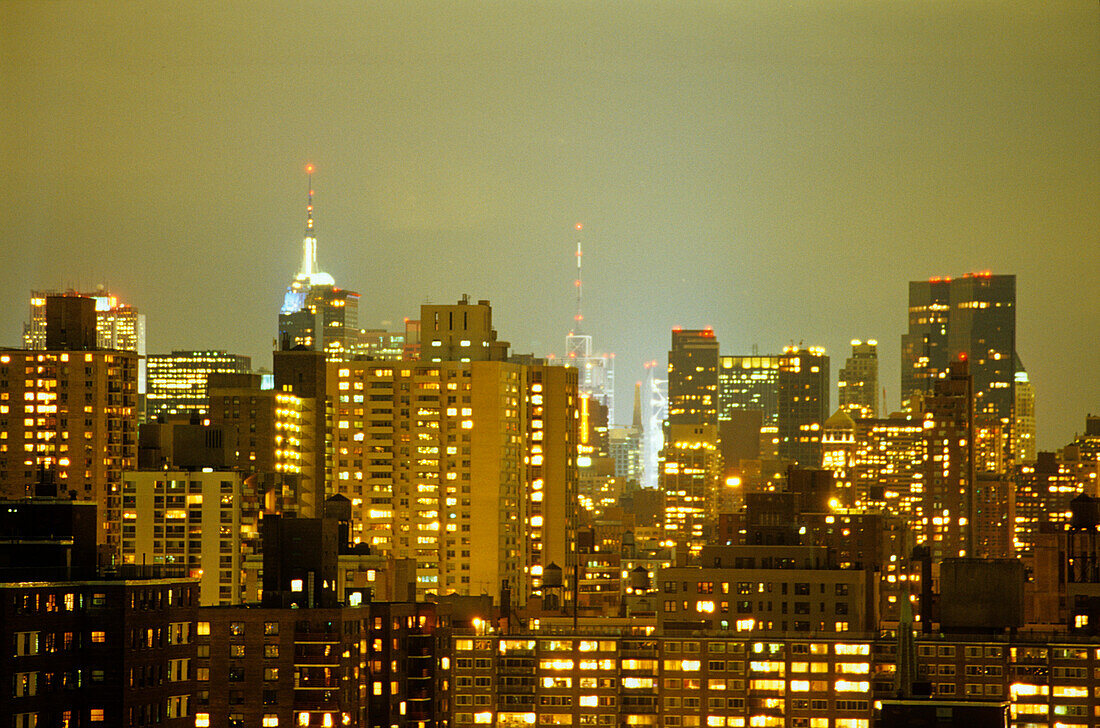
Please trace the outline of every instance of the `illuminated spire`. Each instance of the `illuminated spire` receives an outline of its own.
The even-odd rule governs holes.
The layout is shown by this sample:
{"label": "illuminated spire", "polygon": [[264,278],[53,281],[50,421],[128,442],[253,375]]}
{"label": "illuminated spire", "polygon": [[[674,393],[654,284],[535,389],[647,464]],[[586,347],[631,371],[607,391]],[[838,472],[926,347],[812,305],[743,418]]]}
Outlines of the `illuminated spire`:
{"label": "illuminated spire", "polygon": [[576,309],[574,330],[574,334],[579,335],[581,334],[583,322],[582,307],[582,245],[580,232],[583,230],[583,224],[579,222],[574,226],[577,233],[576,266],[577,269],[575,282],[576,296]]}
{"label": "illuminated spire", "polygon": [[299,276],[303,278],[311,278],[318,271],[316,254],[317,243],[314,230],[314,224],[312,216],[313,207],[312,200],[313,191],[312,186],[312,175],[314,168],[312,164],[307,164],[306,169],[308,177],[307,212],[306,228],[303,243],[303,257]]}
{"label": "illuminated spire", "polygon": [[306,227],[303,243],[302,260],[300,270],[295,279],[298,284],[321,285],[334,285],[334,281],[330,275],[321,271],[317,263],[317,241],[312,214],[313,210],[313,203],[312,174],[315,167],[311,164],[306,164],[306,171],[308,176],[307,213]]}

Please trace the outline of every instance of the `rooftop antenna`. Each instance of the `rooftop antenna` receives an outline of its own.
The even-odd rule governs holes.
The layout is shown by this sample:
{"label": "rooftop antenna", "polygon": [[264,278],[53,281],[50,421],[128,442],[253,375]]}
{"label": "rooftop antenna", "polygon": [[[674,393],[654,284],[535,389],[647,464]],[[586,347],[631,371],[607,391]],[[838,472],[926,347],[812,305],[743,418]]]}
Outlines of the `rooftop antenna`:
{"label": "rooftop antenna", "polygon": [[316,252],[317,245],[312,215],[313,207],[312,198],[313,194],[312,181],[312,175],[314,171],[314,165],[310,162],[306,167],[308,183],[307,206],[307,217],[305,233],[303,244],[303,257],[301,271],[301,275],[308,277],[318,272]]}

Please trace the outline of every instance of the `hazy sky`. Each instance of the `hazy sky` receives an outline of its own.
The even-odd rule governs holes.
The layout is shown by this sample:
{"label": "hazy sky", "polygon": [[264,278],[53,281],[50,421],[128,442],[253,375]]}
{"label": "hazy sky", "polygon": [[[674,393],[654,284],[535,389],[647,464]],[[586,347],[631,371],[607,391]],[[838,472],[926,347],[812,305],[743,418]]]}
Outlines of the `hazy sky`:
{"label": "hazy sky", "polygon": [[416,317],[423,301],[451,302],[464,293],[492,300],[498,332],[518,351],[560,352],[573,315],[572,225],[585,222],[585,315],[598,348],[617,353],[618,407],[624,420],[644,360],[665,358],[671,326],[714,326],[724,353],[772,352],[793,341],[825,345],[839,369],[851,338],[878,338],[888,403],[897,406],[899,338],[905,329],[908,280],[987,269],[1018,275],[1018,350],[1037,388],[1040,447],[1062,446],[1100,404],[1100,3],[1088,2],[619,2],[469,3],[351,2],[16,2],[0,2],[0,289],[6,292],[0,344],[18,346],[30,288],[106,284],[148,315],[148,351],[217,346],[268,362],[282,296],[300,261],[308,161],[314,163],[320,265],[343,286],[360,291],[362,326]]}

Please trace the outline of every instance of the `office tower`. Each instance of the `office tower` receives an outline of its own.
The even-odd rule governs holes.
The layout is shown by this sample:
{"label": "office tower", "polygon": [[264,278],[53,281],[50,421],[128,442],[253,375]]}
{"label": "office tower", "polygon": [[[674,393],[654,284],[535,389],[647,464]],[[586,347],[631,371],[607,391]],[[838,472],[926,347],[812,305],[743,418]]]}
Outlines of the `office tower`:
{"label": "office tower", "polygon": [[139,394],[145,394],[146,317],[111,293],[103,286],[99,286],[95,291],[87,293],[65,292],[40,290],[31,292],[29,321],[24,327],[23,340],[25,350],[46,349],[46,298],[50,296],[63,295],[91,298],[94,302],[95,316],[96,348],[136,352],[139,356],[138,389]]}
{"label": "office tower", "polygon": [[829,358],[821,347],[800,348],[792,346],[786,348],[780,358],[778,389],[778,410],[776,419],[779,441],[778,454],[780,458],[793,461],[804,467],[818,467],[822,461],[822,447],[821,442],[823,426],[829,415],[829,385],[830,379]]}
{"label": "office tower", "polygon": [[994,275],[983,272],[968,274],[960,278],[934,278],[927,281],[914,281],[909,283],[909,330],[902,338],[902,401],[907,401],[916,393],[932,394],[934,380],[948,376],[949,363],[963,357],[968,359],[973,383],[976,415],[996,420],[1002,424],[1010,447],[1014,441],[1013,433],[1017,360],[1015,344],[1016,296],[1014,275]]}
{"label": "office tower", "polygon": [[299,347],[324,352],[329,359],[336,361],[348,358],[358,342],[358,293],[336,287],[333,277],[319,270],[317,262],[317,239],[312,216],[312,176],[313,168],[311,164],[307,168],[310,186],[307,205],[307,217],[301,268],[288,288],[279,315],[279,348],[288,349]]}
{"label": "office tower", "polygon": [[239,471],[202,468],[128,471],[124,473],[122,504],[122,563],[157,566],[164,576],[197,578],[199,583],[199,604],[203,606],[236,604],[242,602],[242,571],[245,552],[256,548],[259,534],[259,511],[255,503],[248,504],[243,474]]}
{"label": "office tower", "polygon": [[780,356],[721,356],[718,374],[718,384],[719,420],[729,420],[734,410],[756,410],[761,412],[763,425],[775,424],[778,411],[778,391]]}
{"label": "office tower", "polygon": [[926,281],[911,281],[909,285],[908,308],[908,331],[901,338],[901,398],[904,406],[915,393],[930,395],[933,390],[933,382],[945,375],[950,357],[948,346],[948,331],[950,323],[951,299],[951,278],[934,277]]}
{"label": "office tower", "polygon": [[163,418],[178,416],[206,415],[208,402],[207,381],[211,374],[247,373],[251,371],[251,359],[247,356],[230,354],[223,350],[197,351],[174,350],[171,354],[155,354],[147,356],[146,420],[153,421]]}
{"label": "office tower", "polygon": [[492,313],[489,301],[481,300],[473,305],[465,294],[456,304],[424,304],[421,309],[421,359],[434,362],[449,361],[503,361],[507,359],[509,342],[497,340],[497,333],[492,324]]}
{"label": "office tower", "polygon": [[382,362],[354,361],[331,366],[328,389],[335,406],[333,489],[351,500],[353,540],[392,557],[416,559],[418,594],[497,594],[505,581],[520,603],[550,563],[567,568],[575,559],[571,534],[575,532],[578,407],[575,369],[489,359],[508,356],[505,342],[498,342],[491,326],[489,303],[424,306],[420,315],[424,333],[422,356],[418,361]]}
{"label": "office tower", "polygon": [[566,350],[565,365],[578,368],[578,391],[580,397],[593,399],[607,410],[608,425],[615,425],[614,378],[614,355],[594,352],[592,335],[583,333],[584,316],[582,311],[583,291],[582,264],[583,258],[581,235],[584,226],[578,222],[574,227],[577,242],[575,255],[576,269],[576,277],[574,283],[576,298],[576,309],[573,326],[566,338]]}
{"label": "office tower", "polygon": [[668,439],[661,451],[659,485],[664,498],[663,528],[664,538],[676,542],[677,548],[695,555],[708,540],[717,522],[717,507],[720,494],[720,466],[717,439],[717,427],[713,424],[673,424],[668,427]]}
{"label": "office tower", "polygon": [[838,388],[838,405],[851,412],[853,417],[878,417],[879,410],[877,340],[865,341],[851,340],[852,353],[839,373]]}
{"label": "office tower", "polygon": [[1029,379],[1028,374],[1017,356],[1017,363],[1015,377],[1015,398],[1013,435],[1014,433],[1014,459],[1017,464],[1035,463],[1037,455],[1035,405],[1035,390]]}
{"label": "office tower", "polygon": [[46,298],[47,320],[61,322],[57,331],[47,331],[47,342],[59,347],[33,351],[8,350],[0,353],[0,479],[5,497],[29,496],[44,470],[54,471],[60,492],[74,491],[79,499],[95,501],[99,510],[98,544],[108,557],[117,552],[121,474],[137,464],[137,353],[95,349],[93,300],[68,296]]}
{"label": "office tower", "polygon": [[667,425],[703,425],[718,426],[718,375],[719,345],[712,329],[684,330],[676,328],[671,333],[671,348],[668,354],[668,405]]}

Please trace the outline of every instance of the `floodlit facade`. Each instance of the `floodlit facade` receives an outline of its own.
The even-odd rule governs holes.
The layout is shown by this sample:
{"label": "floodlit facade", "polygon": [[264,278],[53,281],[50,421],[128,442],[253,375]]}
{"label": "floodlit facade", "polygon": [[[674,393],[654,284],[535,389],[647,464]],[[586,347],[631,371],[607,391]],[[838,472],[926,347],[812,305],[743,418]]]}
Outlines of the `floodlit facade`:
{"label": "floodlit facade", "polygon": [[184,351],[178,350],[168,354],[156,354],[147,356],[146,418],[151,421],[174,416],[207,415],[208,397],[207,386],[209,377],[214,374],[247,373],[251,371],[251,358],[247,356],[230,354],[222,350],[198,351]]}

